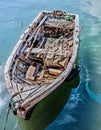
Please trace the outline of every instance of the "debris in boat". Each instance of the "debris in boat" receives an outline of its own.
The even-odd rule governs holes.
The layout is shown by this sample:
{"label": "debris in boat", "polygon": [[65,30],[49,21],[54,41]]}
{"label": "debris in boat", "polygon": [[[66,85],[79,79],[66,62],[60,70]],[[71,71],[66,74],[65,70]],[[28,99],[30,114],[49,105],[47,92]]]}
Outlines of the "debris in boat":
{"label": "debris in boat", "polygon": [[48,70],[49,74],[56,75],[54,76],[59,76],[60,75],[62,71],[57,69],[53,69],[49,68]]}

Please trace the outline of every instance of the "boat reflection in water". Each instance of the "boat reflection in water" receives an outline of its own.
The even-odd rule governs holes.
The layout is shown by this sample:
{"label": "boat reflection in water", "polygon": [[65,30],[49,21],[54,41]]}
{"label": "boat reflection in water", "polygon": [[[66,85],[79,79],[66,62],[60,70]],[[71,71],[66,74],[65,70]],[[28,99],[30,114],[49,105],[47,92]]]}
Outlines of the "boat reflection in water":
{"label": "boat reflection in water", "polygon": [[32,113],[32,115],[30,119],[29,120],[25,120],[19,117],[18,116],[18,120],[20,124],[22,130],[44,130],[48,125],[50,123],[56,118],[63,108],[66,102],[67,102],[70,95],[71,91],[73,87],[77,87],[79,83],[79,75],[76,76],[76,77],[69,82],[63,82],[63,84],[61,84],[58,88],[45,98],[38,103],[34,109]]}

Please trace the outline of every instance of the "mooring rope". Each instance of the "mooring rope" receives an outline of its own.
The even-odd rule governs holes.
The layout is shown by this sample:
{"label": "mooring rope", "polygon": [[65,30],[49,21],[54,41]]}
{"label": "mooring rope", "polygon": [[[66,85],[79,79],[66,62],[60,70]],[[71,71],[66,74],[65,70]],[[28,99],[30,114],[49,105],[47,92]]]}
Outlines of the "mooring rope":
{"label": "mooring rope", "polygon": [[11,103],[9,102],[7,110],[6,121],[5,119],[4,129],[2,130],[6,130],[7,124],[9,113],[11,109]]}
{"label": "mooring rope", "polygon": [[83,29],[84,25],[82,25],[79,30],[79,35]]}
{"label": "mooring rope", "polygon": [[18,124],[18,120],[17,120],[15,125],[13,129],[14,130],[16,129]]}

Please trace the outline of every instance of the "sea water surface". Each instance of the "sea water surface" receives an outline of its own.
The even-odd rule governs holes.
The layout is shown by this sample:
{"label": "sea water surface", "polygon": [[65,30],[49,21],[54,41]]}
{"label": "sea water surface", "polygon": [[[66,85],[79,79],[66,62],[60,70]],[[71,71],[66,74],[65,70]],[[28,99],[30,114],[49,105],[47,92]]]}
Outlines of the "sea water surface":
{"label": "sea water surface", "polygon": [[[9,95],[5,84],[3,75],[4,67],[4,66],[9,55],[19,38],[22,32],[21,25],[23,21],[24,25],[25,30],[31,22],[37,15],[41,10],[46,10],[61,9],[67,11],[65,12],[70,12],[79,14],[80,20],[80,26],[84,25],[82,30],[81,31],[80,39],[81,39],[79,50],[79,66],[81,67],[80,78],[80,82],[77,88],[73,89],[69,98],[63,109],[56,119],[49,124],[45,129],[46,130],[101,130],[101,1],[99,0],[45,0],[39,1],[41,0],[13,0],[0,0],[0,130],[3,130],[5,120],[6,116],[6,112],[9,99]],[[7,126],[7,130],[21,130],[16,118],[12,113],[10,113],[8,122]]]}

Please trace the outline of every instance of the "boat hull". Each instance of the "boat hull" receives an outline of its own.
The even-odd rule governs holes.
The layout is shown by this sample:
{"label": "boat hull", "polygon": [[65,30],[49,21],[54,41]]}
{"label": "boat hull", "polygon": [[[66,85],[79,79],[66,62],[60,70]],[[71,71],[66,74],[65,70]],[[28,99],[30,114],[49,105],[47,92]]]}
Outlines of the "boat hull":
{"label": "boat hull", "polygon": [[18,120],[22,130],[42,130],[46,128],[49,124],[50,123],[56,118],[61,111],[68,100],[71,93],[72,88],[76,88],[78,86],[79,82],[80,78],[79,80],[79,75],[77,75],[74,79],[69,82],[65,82],[65,81],[55,90],[49,95],[45,98],[39,102],[33,110],[31,118],[29,120],[25,120],[20,117],[18,117]]}

